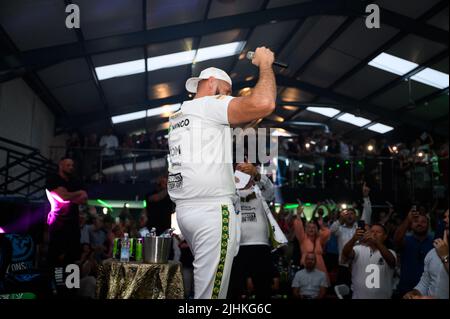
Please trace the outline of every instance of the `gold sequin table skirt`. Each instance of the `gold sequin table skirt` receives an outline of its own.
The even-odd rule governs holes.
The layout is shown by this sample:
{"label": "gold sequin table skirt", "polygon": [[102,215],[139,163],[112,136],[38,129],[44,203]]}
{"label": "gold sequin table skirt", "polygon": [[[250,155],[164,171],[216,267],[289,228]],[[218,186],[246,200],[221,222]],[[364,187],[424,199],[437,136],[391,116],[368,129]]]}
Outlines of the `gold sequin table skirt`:
{"label": "gold sequin table skirt", "polygon": [[170,260],[167,264],[152,264],[137,262],[130,262],[126,263],[111,259],[107,259],[99,266],[97,280],[96,293],[97,299],[180,299],[184,298],[184,291],[181,264]]}

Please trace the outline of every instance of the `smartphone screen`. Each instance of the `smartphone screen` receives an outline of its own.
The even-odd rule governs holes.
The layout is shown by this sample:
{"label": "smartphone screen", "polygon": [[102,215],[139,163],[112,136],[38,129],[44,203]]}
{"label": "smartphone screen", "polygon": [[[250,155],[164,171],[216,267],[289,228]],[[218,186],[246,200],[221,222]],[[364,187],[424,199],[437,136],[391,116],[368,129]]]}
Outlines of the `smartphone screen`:
{"label": "smartphone screen", "polygon": [[363,229],[365,229],[365,221],[363,220],[359,220],[358,223],[358,228]]}

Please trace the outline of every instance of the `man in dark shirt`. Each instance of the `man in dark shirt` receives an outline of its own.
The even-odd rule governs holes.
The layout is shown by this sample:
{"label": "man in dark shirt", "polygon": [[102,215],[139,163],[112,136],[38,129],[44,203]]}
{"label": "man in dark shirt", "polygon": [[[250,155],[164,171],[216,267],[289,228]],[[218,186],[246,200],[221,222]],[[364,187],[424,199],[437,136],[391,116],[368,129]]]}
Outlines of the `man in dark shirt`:
{"label": "man in dark shirt", "polygon": [[156,230],[157,235],[159,235],[171,227],[171,215],[174,211],[174,204],[171,200],[168,194],[167,189],[167,178],[163,176],[159,178],[156,192],[151,195],[147,196],[147,208],[146,208],[148,220],[147,227],[150,231],[153,226]]}
{"label": "man in dark shirt", "polygon": [[48,177],[46,185],[47,195],[51,205],[51,209],[47,221],[49,229],[49,256],[48,260],[51,266],[59,266],[73,263],[78,259],[80,252],[80,239],[79,216],[78,205],[87,203],[87,194],[83,189],[81,183],[74,178],[74,163],[72,159],[64,158],[59,163],[58,174]]}
{"label": "man in dark shirt", "polygon": [[[433,249],[433,238],[428,232],[429,222],[426,216],[420,214],[416,211],[412,209],[403,223],[397,230],[394,237],[394,241],[401,256],[400,281],[398,287],[398,294],[401,296],[410,291],[416,286],[420,279],[424,270],[424,263],[425,257],[430,250]],[[412,233],[407,234],[408,230]]]}

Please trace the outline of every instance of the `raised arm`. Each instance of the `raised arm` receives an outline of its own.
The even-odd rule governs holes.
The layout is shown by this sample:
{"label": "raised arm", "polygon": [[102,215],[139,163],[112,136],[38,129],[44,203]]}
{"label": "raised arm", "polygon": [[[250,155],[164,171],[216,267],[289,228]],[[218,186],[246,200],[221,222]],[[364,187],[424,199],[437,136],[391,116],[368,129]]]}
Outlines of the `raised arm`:
{"label": "raised arm", "polygon": [[413,217],[413,213],[414,212],[410,211],[407,217],[400,226],[399,226],[394,235],[394,244],[395,244],[397,248],[402,249],[405,243],[405,238],[406,234],[410,227]]}
{"label": "raised arm", "polygon": [[358,228],[355,233],[351,240],[348,241],[344,247],[342,251],[342,256],[344,261],[348,261],[353,259],[355,255],[354,251],[353,249],[357,242],[363,238],[365,231],[361,229]]}
{"label": "raised arm", "polygon": [[252,63],[259,67],[259,79],[256,85],[252,90],[250,95],[243,97],[238,97],[231,100],[228,109],[228,120],[231,125],[245,123],[265,117],[271,114],[275,110],[276,94],[276,86],[275,77],[272,66],[274,59],[274,53],[265,47],[261,47],[256,49]]}
{"label": "raised arm", "polygon": [[383,258],[386,262],[391,268],[395,268],[396,264],[396,258],[394,254],[383,244],[376,245],[379,250]]}
{"label": "raised arm", "polygon": [[301,217],[303,210],[300,205],[299,208],[297,210],[297,218],[294,219],[293,224],[294,229],[296,236],[299,241],[303,241],[303,240],[305,237],[305,232],[303,222],[301,218]]}
{"label": "raised arm", "polygon": [[322,215],[318,220],[318,224],[320,228],[319,231],[319,236],[322,246],[325,246],[331,235],[331,232],[329,228],[327,227],[323,221]]}
{"label": "raised arm", "polygon": [[361,220],[364,220],[366,224],[371,224],[372,214],[372,208],[369,195],[370,193],[370,188],[364,183],[362,191],[363,195],[363,210]]}

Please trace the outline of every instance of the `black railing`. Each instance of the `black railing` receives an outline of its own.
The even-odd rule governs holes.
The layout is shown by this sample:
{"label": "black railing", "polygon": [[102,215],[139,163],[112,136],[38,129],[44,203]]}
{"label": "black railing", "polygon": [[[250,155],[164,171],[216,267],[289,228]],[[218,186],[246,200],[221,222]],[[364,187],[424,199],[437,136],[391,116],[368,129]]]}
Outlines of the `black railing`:
{"label": "black railing", "polygon": [[56,162],[63,156],[68,156],[74,160],[77,173],[84,181],[97,183],[112,182],[134,183],[138,181],[147,180],[150,174],[167,167],[167,157],[168,151],[163,149],[124,148],[116,148],[108,150],[100,147],[68,147],[52,146],[50,149],[50,158]]}
{"label": "black railing", "polygon": [[337,156],[330,157],[319,154],[314,154],[306,156],[300,156],[292,154],[280,155],[277,161],[277,173],[275,177],[277,185],[295,188],[313,188],[318,190],[333,189],[360,190],[361,184],[366,182],[381,192],[387,193],[392,200],[406,199],[410,201],[420,201],[426,198],[430,200],[442,197],[448,183],[443,180],[443,176],[438,169],[447,164],[437,157],[427,158],[413,158],[407,162],[395,156],[388,157],[367,155],[355,157],[351,156],[344,158]]}
{"label": "black railing", "polygon": [[29,198],[35,198],[40,199],[45,195],[43,191],[46,177],[50,171],[56,171],[56,164],[42,155],[38,149],[7,139],[0,137],[0,192],[5,195],[23,196]]}

